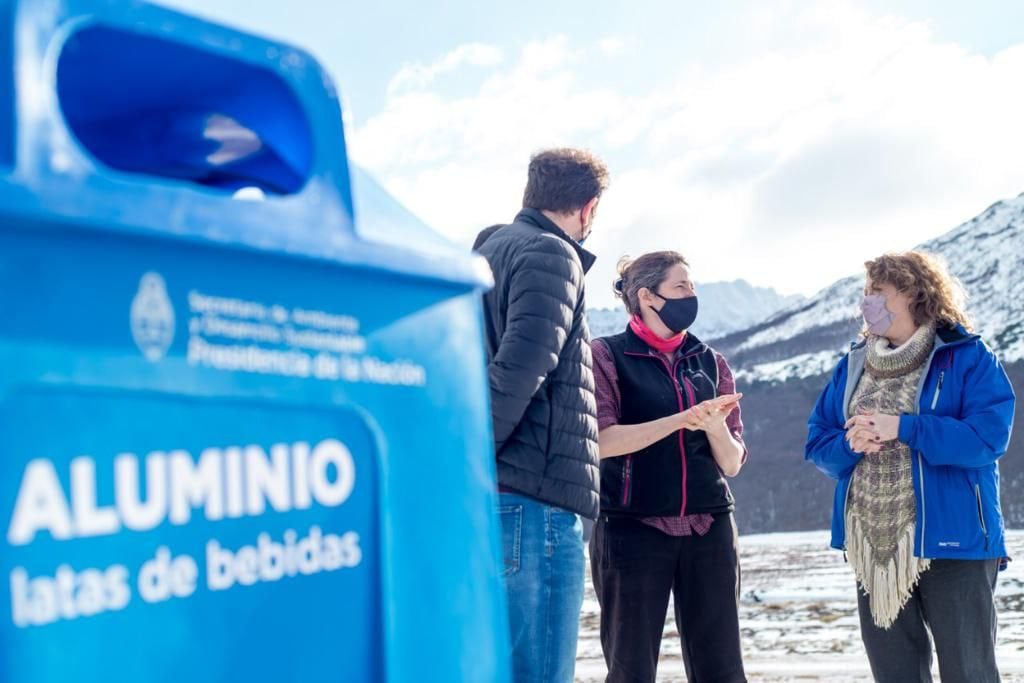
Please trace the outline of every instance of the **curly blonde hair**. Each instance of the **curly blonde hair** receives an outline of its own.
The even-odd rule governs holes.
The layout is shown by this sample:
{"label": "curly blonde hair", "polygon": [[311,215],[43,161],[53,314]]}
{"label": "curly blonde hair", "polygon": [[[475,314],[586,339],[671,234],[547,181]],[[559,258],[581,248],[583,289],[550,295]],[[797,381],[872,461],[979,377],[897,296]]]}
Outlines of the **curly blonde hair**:
{"label": "curly blonde hair", "polygon": [[967,296],[961,282],[949,273],[944,261],[930,253],[915,250],[898,253],[888,253],[864,263],[868,278],[874,283],[887,283],[911,299],[909,308],[917,326],[933,320],[940,325],[962,325],[969,331],[974,330],[971,321],[965,310]]}

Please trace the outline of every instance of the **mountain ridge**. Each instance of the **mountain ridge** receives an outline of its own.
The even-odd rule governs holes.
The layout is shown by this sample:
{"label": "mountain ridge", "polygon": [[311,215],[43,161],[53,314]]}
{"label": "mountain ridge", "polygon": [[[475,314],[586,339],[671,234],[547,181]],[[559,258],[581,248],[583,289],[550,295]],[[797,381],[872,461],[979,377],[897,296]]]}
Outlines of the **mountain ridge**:
{"label": "mountain ridge", "polygon": [[[743,328],[786,306],[791,306],[804,298],[798,295],[782,295],[772,288],[754,285],[741,278],[736,280],[697,283],[696,289],[700,302],[700,309],[697,320],[692,329],[693,333],[700,338],[720,336]],[[623,306],[614,308],[590,308],[587,312],[592,338],[621,333],[628,318]]]}
{"label": "mountain ridge", "polygon": [[[820,529],[829,526],[834,483],[803,458],[807,418],[832,369],[858,335],[862,324],[858,308],[863,286],[863,275],[845,276],[807,299],[787,307],[746,328],[709,340],[729,360],[744,397],[741,406],[750,459],[738,477],[729,481],[736,498],[736,519],[742,533]],[[996,202],[975,217],[918,247],[942,256],[969,293],[968,308],[979,333],[1001,359],[1017,395],[1024,396],[1024,193],[1013,199]],[[1019,432],[1024,422],[1024,402],[1018,401],[1014,423],[1019,427],[1000,462],[1002,507],[1008,527],[1024,526],[1024,440]]]}
{"label": "mountain ridge", "polygon": [[[1024,197],[1023,193],[1013,199],[996,202],[980,214],[916,248],[938,255],[946,261],[952,273],[960,279],[969,295],[967,309],[981,335],[1005,362],[1024,360],[1024,278],[1018,274],[1024,272]],[[752,325],[714,338],[711,343],[728,357],[737,370],[737,380],[776,382],[817,375],[832,367],[858,333],[861,324],[858,307],[863,285],[863,275],[850,275],[835,282],[809,298],[787,307]]]}

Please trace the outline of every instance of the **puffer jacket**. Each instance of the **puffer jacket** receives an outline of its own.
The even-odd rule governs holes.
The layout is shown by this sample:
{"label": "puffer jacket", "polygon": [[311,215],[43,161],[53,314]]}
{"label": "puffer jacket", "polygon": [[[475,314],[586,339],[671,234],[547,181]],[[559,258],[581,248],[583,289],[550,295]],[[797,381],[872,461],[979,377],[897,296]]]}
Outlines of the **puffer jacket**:
{"label": "puffer jacket", "polygon": [[493,424],[499,485],[594,520],[599,512],[599,468],[598,435],[589,333],[584,310],[584,275],[595,259],[539,210],[523,209],[511,224],[491,227],[481,233],[474,247],[490,263],[496,286],[484,295],[484,323],[487,336]]}

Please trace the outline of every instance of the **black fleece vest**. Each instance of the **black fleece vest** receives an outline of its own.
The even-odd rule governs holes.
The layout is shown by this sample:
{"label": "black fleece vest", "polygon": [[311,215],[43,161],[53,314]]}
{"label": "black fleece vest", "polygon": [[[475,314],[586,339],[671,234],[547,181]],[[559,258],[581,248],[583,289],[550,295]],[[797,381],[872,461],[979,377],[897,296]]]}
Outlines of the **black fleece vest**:
{"label": "black fleece vest", "polygon": [[[734,500],[725,479],[713,458],[709,442],[703,431],[680,430],[635,453],[601,460],[601,514],[636,516],[678,516],[685,514],[727,512],[734,508]],[[655,352],[628,328],[624,333],[601,339],[610,349],[616,365],[621,413],[619,423],[623,425],[638,424],[665,417],[717,396],[718,366],[714,351],[690,333],[672,362]]]}

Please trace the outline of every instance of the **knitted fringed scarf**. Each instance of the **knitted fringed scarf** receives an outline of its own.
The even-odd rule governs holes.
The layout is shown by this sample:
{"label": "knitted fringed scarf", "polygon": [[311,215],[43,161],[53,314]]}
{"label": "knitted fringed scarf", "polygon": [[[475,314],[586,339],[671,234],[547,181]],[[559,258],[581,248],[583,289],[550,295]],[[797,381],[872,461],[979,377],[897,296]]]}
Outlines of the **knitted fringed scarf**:
{"label": "knitted fringed scarf", "polygon": [[[916,558],[913,553],[916,515],[911,454],[908,446],[897,440],[882,443],[879,453],[865,455],[857,465],[851,481],[846,512],[847,555],[858,581],[868,595],[873,622],[879,627],[890,628],[909,598],[922,572],[928,568],[929,560]],[[885,338],[872,337],[868,341],[865,371],[854,390],[850,406],[851,416],[872,411],[892,415],[916,412],[916,389],[927,359],[934,346],[935,330],[933,325],[926,325],[919,328],[909,340],[899,347],[893,349]]]}

